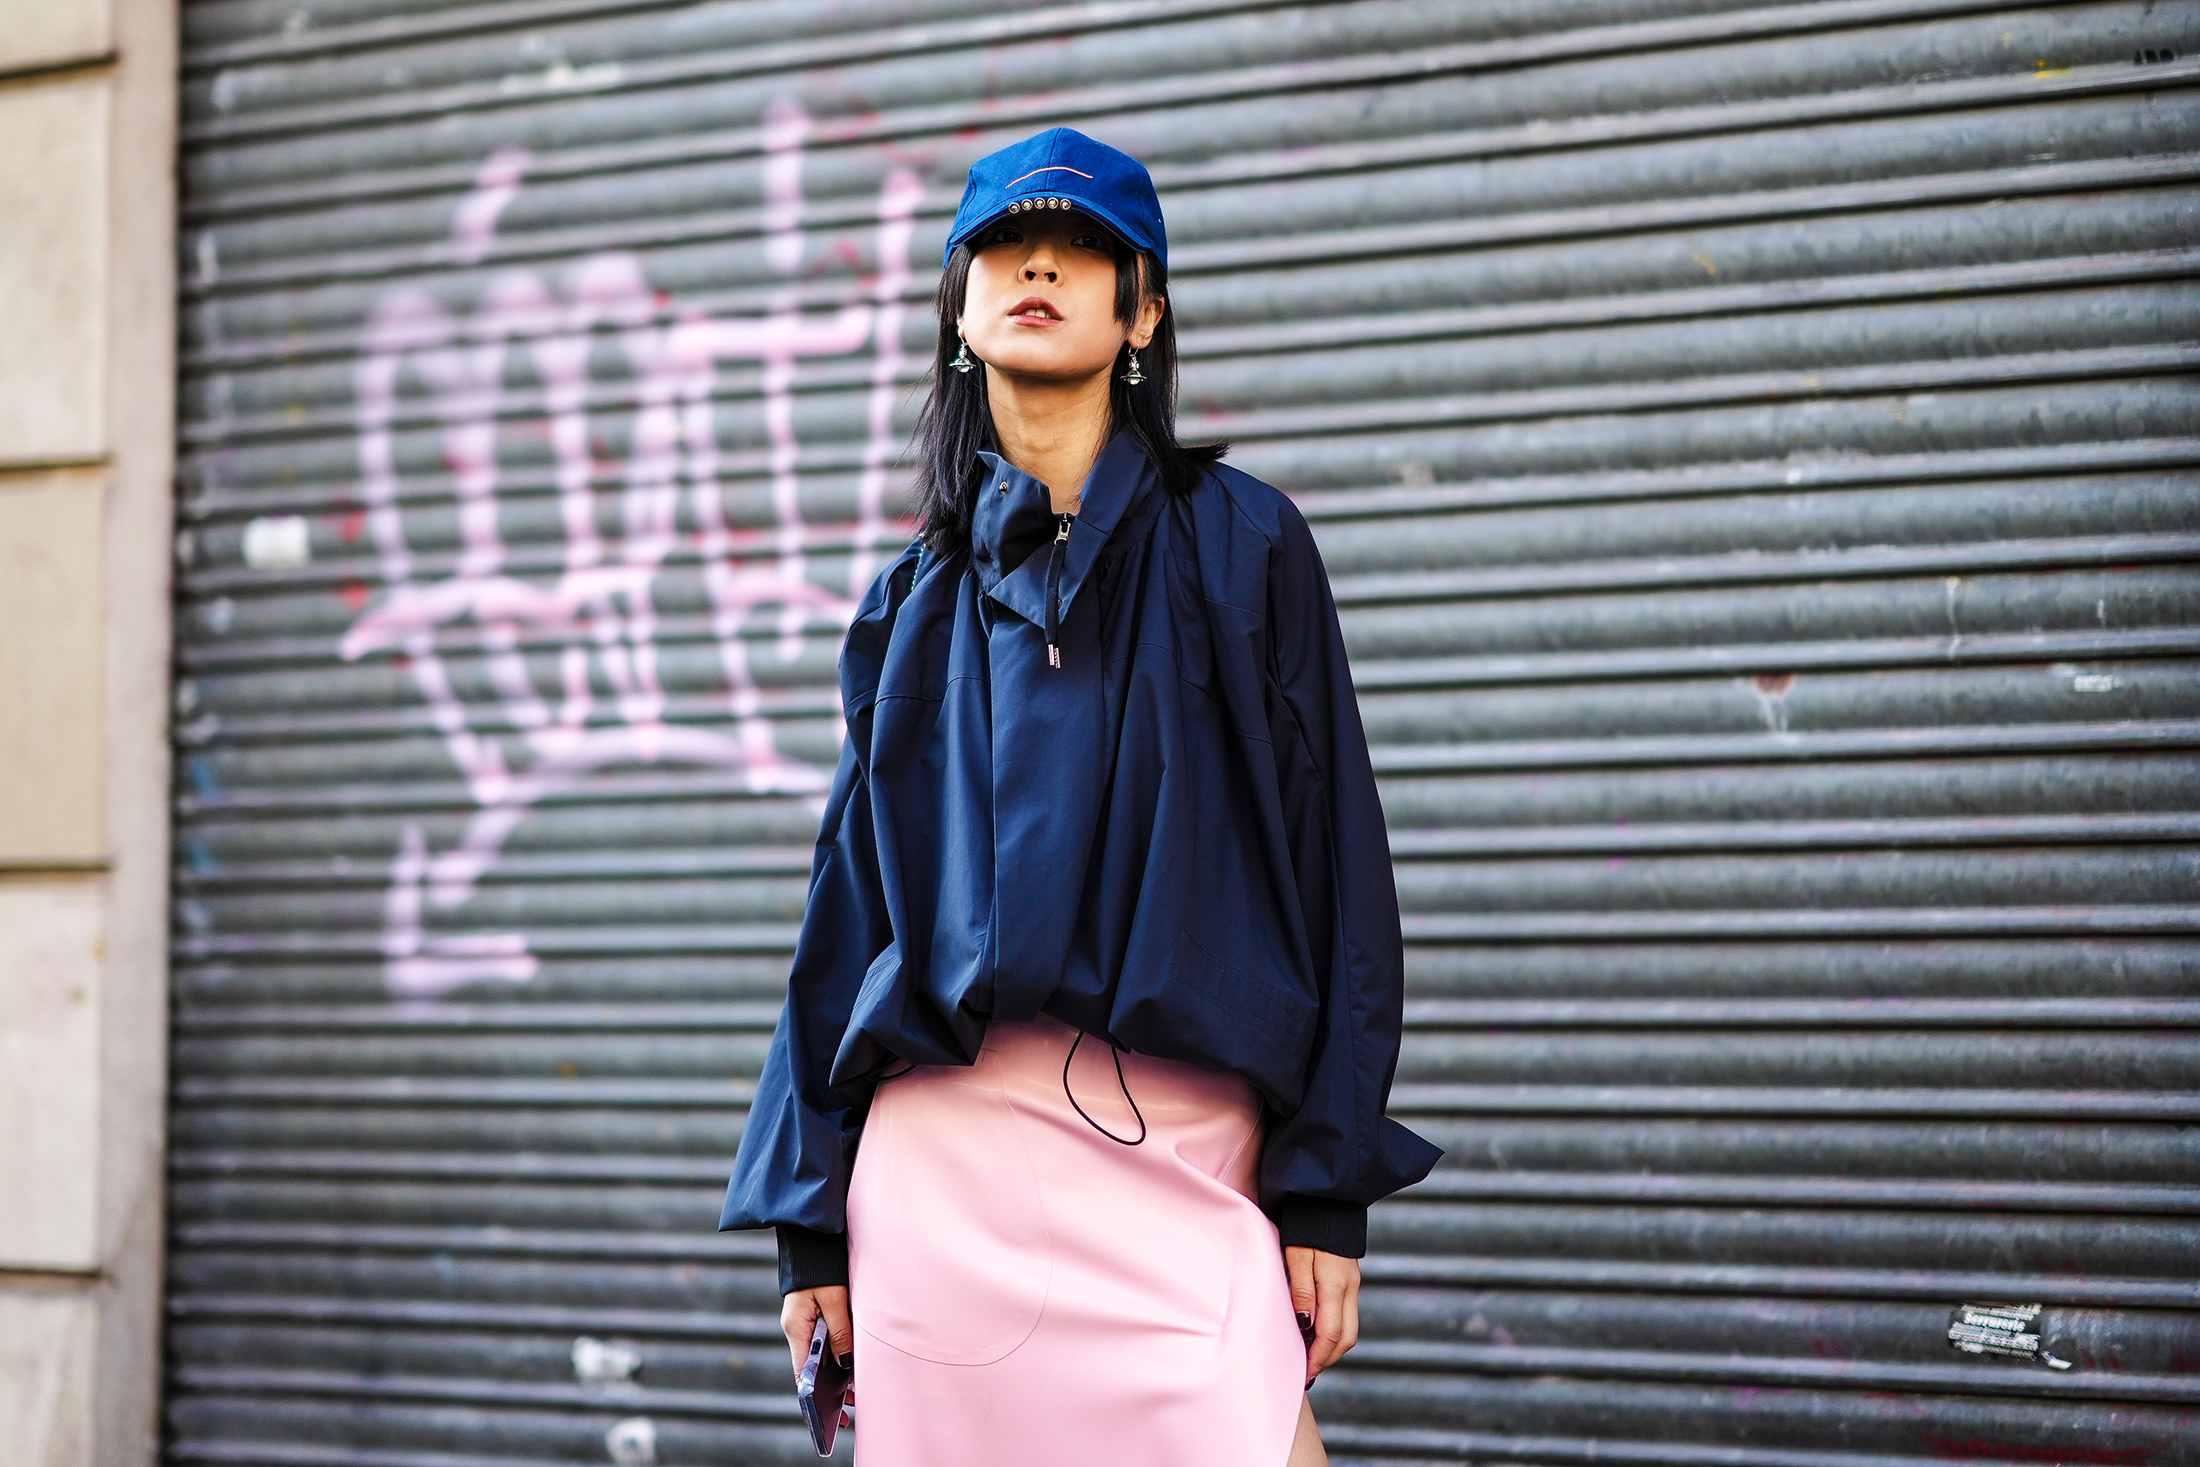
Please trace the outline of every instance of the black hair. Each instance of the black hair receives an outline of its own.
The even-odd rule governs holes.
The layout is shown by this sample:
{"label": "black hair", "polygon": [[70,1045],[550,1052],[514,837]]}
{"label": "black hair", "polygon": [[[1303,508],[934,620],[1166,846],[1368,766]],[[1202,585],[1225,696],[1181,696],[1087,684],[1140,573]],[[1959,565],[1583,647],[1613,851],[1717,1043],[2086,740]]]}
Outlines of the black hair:
{"label": "black hair", "polygon": [[[935,295],[940,330],[927,395],[916,429],[915,503],[919,532],[927,552],[940,553],[967,548],[974,500],[982,467],[975,457],[981,451],[999,452],[989,402],[985,370],[955,371],[948,364],[961,348],[957,320],[963,314],[973,250],[967,241],[953,250]],[[1103,228],[1116,259],[1115,318],[1128,326],[1148,299],[1159,299],[1164,309],[1149,346],[1139,350],[1143,383],[1134,386],[1120,380],[1128,364],[1128,342],[1110,370],[1110,435],[1128,429],[1156,467],[1165,492],[1178,497],[1192,492],[1207,467],[1224,457],[1228,443],[1184,446],[1176,439],[1177,359],[1174,310],[1170,308],[1165,269],[1151,253],[1139,251]]]}

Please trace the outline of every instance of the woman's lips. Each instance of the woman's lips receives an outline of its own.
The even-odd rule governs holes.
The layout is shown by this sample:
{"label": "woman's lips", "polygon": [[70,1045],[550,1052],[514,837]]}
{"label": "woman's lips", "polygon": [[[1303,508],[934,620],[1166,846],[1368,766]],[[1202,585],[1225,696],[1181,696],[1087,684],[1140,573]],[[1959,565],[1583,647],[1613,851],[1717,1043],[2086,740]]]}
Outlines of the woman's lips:
{"label": "woman's lips", "polygon": [[1010,320],[1023,324],[1053,327],[1063,324],[1060,315],[1050,302],[1038,297],[1028,297],[1016,304],[1009,314]]}

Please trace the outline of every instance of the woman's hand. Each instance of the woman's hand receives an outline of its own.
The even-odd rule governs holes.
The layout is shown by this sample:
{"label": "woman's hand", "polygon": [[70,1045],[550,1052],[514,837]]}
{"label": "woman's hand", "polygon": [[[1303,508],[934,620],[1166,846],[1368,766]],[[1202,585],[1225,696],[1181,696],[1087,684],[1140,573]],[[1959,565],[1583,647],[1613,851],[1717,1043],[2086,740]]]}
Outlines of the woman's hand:
{"label": "woman's hand", "polygon": [[1294,1311],[1298,1314],[1302,1334],[1306,1334],[1310,1315],[1312,1336],[1308,1346],[1308,1383],[1355,1346],[1359,1335],[1360,1266],[1357,1259],[1338,1256],[1307,1247],[1290,1246],[1284,1252]]}
{"label": "woman's hand", "polygon": [[794,1373],[798,1378],[808,1355],[816,1320],[822,1314],[827,1322],[831,1348],[837,1360],[852,1357],[852,1328],[848,1288],[844,1286],[825,1286],[812,1289],[794,1290],[783,1297],[781,1324],[790,1348]]}

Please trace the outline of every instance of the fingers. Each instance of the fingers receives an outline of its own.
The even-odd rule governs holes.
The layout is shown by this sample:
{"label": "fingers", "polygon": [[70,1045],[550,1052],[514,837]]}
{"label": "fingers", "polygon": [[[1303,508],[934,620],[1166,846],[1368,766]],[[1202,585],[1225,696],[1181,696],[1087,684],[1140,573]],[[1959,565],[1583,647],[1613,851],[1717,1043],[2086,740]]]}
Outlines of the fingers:
{"label": "fingers", "polygon": [[816,1290],[797,1290],[784,1295],[780,1322],[791,1352],[793,1371],[798,1378],[808,1354],[810,1341],[819,1312]]}
{"label": "fingers", "polygon": [[1359,1296],[1361,1283],[1360,1265],[1357,1259],[1335,1258],[1334,1263],[1343,1283],[1343,1295],[1340,1310],[1340,1339],[1338,1353],[1339,1358],[1357,1346],[1360,1336]]}
{"label": "fingers", "polygon": [[1309,1374],[1318,1375],[1356,1345],[1359,1335],[1358,1303],[1359,1267],[1357,1260],[1316,1252],[1311,1263],[1316,1300],[1314,1337],[1309,1347]]}
{"label": "fingers", "polygon": [[837,1360],[848,1361],[852,1360],[853,1344],[852,1321],[848,1289],[844,1286],[827,1286],[815,1291],[819,1305],[826,1320],[832,1349]]}
{"label": "fingers", "polygon": [[1345,1293],[1343,1281],[1330,1271],[1318,1265],[1316,1271],[1317,1301],[1314,1338],[1309,1351],[1309,1374],[1318,1375],[1343,1354],[1343,1308]]}
{"label": "fingers", "polygon": [[847,1359],[852,1355],[852,1325],[848,1289],[843,1285],[792,1291],[783,1297],[781,1324],[789,1345],[794,1372],[798,1377],[807,1358],[816,1321],[822,1313],[826,1321],[833,1352],[836,1358]]}
{"label": "fingers", "polygon": [[1309,1317],[1315,1310],[1317,1301],[1314,1277],[1315,1250],[1307,1247],[1290,1246],[1284,1249],[1286,1268],[1294,1312],[1302,1316],[1299,1322],[1303,1334],[1310,1323]]}
{"label": "fingers", "polygon": [[[1295,1318],[1301,1336],[1309,1352],[1309,1362],[1314,1345],[1318,1302],[1314,1276],[1315,1249],[1299,1246],[1289,1246],[1284,1249],[1287,1277]],[[1309,1363],[1306,1383],[1310,1387],[1315,1372]]]}

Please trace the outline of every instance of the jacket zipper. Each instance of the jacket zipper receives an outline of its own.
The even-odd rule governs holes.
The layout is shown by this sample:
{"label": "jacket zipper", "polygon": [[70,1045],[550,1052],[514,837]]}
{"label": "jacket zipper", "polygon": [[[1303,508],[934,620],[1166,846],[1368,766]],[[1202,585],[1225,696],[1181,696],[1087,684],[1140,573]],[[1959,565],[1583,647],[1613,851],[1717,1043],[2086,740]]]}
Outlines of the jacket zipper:
{"label": "jacket zipper", "polygon": [[1049,666],[1060,669],[1058,589],[1071,528],[1076,516],[1072,514],[1057,514],[1058,531],[1051,547],[1046,582],[1046,637]]}

